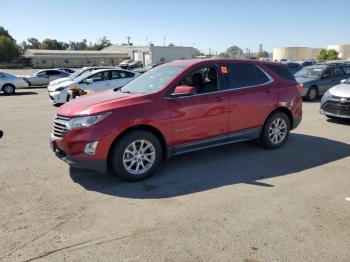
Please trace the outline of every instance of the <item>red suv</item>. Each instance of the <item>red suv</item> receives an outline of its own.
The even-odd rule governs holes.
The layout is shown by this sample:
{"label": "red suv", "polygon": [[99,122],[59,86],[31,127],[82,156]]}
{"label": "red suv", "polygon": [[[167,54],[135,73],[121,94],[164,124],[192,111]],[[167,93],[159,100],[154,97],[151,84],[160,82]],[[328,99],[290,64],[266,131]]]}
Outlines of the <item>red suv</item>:
{"label": "red suv", "polygon": [[278,148],[286,143],[290,130],[298,126],[302,118],[302,109],[301,86],[297,83],[287,67],[282,64],[249,60],[221,59],[212,59],[208,60],[187,60],[177,61],[159,66],[143,74],[120,89],[102,91],[73,100],[60,108],[54,120],[54,128],[51,137],[51,146],[58,157],[73,166],[97,170],[103,172],[109,170],[125,180],[134,181],[148,177],[161,163],[162,159],[200,149],[247,140],[258,140],[263,146],[273,149]]}

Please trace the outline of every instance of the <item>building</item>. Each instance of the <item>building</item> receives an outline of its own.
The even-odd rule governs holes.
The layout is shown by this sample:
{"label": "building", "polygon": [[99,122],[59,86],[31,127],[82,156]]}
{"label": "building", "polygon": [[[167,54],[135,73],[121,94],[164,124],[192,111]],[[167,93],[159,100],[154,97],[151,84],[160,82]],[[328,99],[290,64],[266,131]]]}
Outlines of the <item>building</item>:
{"label": "building", "polygon": [[34,68],[53,68],[58,67],[71,68],[87,66],[106,65],[115,66],[119,64],[123,60],[127,59],[128,55],[122,52],[102,51],[90,51],[60,50],[50,50],[28,49],[23,56],[27,61],[28,65]]}
{"label": "building", "polygon": [[328,49],[326,50],[335,49],[339,54],[339,58],[345,60],[350,59],[350,44],[346,45],[331,45],[325,48],[321,48],[299,47],[290,47],[274,48],[273,51],[273,60],[277,60],[279,61],[283,59],[292,60],[292,61],[309,60],[315,60],[322,49]]}
{"label": "building", "polygon": [[141,46],[119,45],[113,45],[102,50],[108,52],[114,52],[127,53],[129,58],[138,61],[142,61],[144,65],[150,64],[152,63],[157,64],[170,62],[174,60],[178,60],[193,59],[195,58],[195,50],[193,47],[171,46],[156,46],[152,45],[146,46]]}

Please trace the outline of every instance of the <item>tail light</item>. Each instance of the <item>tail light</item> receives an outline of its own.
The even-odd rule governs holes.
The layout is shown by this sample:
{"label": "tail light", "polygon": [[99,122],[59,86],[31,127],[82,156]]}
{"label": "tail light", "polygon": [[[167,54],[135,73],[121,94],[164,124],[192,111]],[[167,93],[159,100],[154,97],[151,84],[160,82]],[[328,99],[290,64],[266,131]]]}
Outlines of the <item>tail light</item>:
{"label": "tail light", "polygon": [[299,94],[300,93],[301,93],[303,88],[303,84],[298,84],[297,86],[296,84],[296,88]]}
{"label": "tail light", "polygon": [[24,77],[22,79],[27,82],[28,82],[28,79]]}

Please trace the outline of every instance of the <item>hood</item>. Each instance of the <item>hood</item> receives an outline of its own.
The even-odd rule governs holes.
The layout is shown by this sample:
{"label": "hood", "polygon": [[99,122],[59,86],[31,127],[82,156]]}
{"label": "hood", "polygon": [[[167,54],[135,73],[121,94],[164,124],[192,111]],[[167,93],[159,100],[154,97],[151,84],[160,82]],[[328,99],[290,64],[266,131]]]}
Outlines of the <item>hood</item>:
{"label": "hood", "polygon": [[52,85],[48,86],[48,90],[50,91],[54,91],[58,88],[64,87],[62,88],[64,88],[69,86],[75,82],[71,79],[64,81],[55,85]]}
{"label": "hood", "polygon": [[52,86],[53,86],[66,81],[69,80],[73,80],[69,77],[63,77],[65,78],[60,78],[52,81],[48,84]]}
{"label": "hood", "polygon": [[309,78],[299,77],[295,77],[295,78],[297,82],[302,84],[314,82],[314,81],[318,79]]}
{"label": "hood", "polygon": [[350,84],[340,84],[336,86],[335,86],[330,89],[329,88],[329,93],[333,96],[339,97],[350,98]]}
{"label": "hood", "polygon": [[58,114],[69,117],[87,115],[96,114],[101,112],[112,111],[120,107],[127,106],[138,103],[144,101],[145,94],[134,94],[124,93],[117,91],[110,90],[106,90],[90,94],[74,99],[60,107],[56,114]]}

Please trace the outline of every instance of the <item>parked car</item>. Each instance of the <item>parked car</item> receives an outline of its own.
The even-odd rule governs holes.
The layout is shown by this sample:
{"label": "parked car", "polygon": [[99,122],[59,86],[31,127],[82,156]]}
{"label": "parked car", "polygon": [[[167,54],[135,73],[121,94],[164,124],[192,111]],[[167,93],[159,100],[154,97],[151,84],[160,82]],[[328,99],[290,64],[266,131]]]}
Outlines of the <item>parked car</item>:
{"label": "parked car", "polygon": [[56,156],[73,166],[92,169],[104,172],[109,169],[125,180],[134,181],[146,178],[154,172],[164,158],[210,147],[247,140],[257,140],[264,146],[271,149],[279,148],[286,143],[290,130],[298,126],[302,117],[302,107],[301,88],[285,65],[278,63],[262,62],[255,60],[210,59],[206,60],[181,60],[161,65],[141,75],[118,90],[109,90],[81,97],[60,107],[54,120],[54,125],[51,137],[51,145]]}
{"label": "parked car", "polygon": [[320,105],[320,113],[326,115],[327,117],[334,118],[334,117],[339,118],[345,118],[350,119],[350,79],[347,79],[340,82],[342,83],[329,89],[323,96]]}
{"label": "parked car", "polygon": [[119,64],[119,68],[120,67],[124,69],[131,69],[143,67],[143,63],[140,61],[129,60],[125,60]]}
{"label": "parked car", "polygon": [[155,67],[159,65],[160,64],[148,64],[147,66],[140,68],[135,69],[134,72],[144,73]]}
{"label": "parked car", "polygon": [[7,95],[11,95],[15,93],[16,89],[25,88],[29,87],[29,86],[28,82],[24,79],[20,77],[1,71],[0,72],[0,91]]}
{"label": "parked car", "polygon": [[48,85],[48,89],[52,86],[54,86],[63,82],[71,80],[81,76],[82,75],[90,72],[95,70],[102,69],[110,69],[117,68],[119,67],[103,66],[95,66],[93,67],[85,67],[80,69],[67,77],[61,78],[51,81]]}
{"label": "parked car", "polygon": [[69,90],[74,89],[80,89],[95,92],[108,89],[115,89],[119,88],[123,86],[135,78],[139,75],[139,73],[121,69],[101,69],[97,70],[94,70],[87,74],[83,74],[79,77],[63,82],[57,85],[48,87],[49,96],[52,101],[54,105],[59,105],[65,103],[74,98]]}
{"label": "parked car", "polygon": [[298,72],[294,75],[297,81],[303,86],[302,91],[302,96],[309,100],[315,100],[318,96],[322,95],[329,89],[334,86],[339,84],[341,80],[350,77],[350,66],[342,64],[335,65],[319,64],[321,65],[316,65],[305,67]]}
{"label": "parked car", "polygon": [[294,74],[299,71],[302,67],[299,63],[291,62],[288,62],[284,63],[289,69],[292,73],[293,74]]}
{"label": "parked car", "polygon": [[55,69],[50,69],[46,70],[41,70],[33,75],[31,76],[26,76],[25,79],[29,84],[31,86],[43,86],[47,85],[52,81],[61,78],[68,77],[71,75],[70,74],[64,71],[59,70]]}

